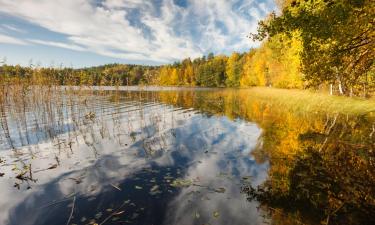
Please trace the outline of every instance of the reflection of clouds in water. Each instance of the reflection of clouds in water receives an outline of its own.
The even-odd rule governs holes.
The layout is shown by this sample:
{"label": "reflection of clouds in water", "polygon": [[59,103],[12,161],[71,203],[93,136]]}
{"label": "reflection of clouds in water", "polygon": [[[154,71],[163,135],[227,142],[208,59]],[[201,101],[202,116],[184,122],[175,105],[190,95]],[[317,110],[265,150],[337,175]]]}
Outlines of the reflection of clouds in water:
{"label": "reflection of clouds in water", "polygon": [[[133,175],[146,166],[143,160],[133,162],[125,166],[121,165],[118,158],[115,156],[106,155],[100,159],[93,165],[83,169],[66,173],[52,180],[33,193],[28,195],[23,201],[9,212],[10,224],[21,224],[25,225],[30,224],[48,224],[49,221],[57,216],[56,214],[62,214],[59,210],[55,211],[55,207],[64,206],[71,203],[73,194],[75,194],[79,198],[96,198],[99,194],[113,191],[115,189],[108,184],[117,184],[123,180],[131,179]],[[61,220],[65,221],[69,213],[69,208],[63,209],[63,215],[57,215],[62,217]],[[66,199],[67,201],[53,205],[54,200],[62,200]],[[92,205],[93,209],[97,208],[97,205]],[[77,179],[81,181],[79,184],[76,183]],[[23,215],[23,217],[19,217],[18,215]],[[130,154],[126,156],[131,156]]]}
{"label": "reflection of clouds in water", "polygon": [[[265,180],[267,165],[256,165],[250,153],[256,144],[261,131],[255,125],[240,121],[231,121],[224,117],[208,117],[192,112],[185,113],[165,105],[151,104],[140,110],[132,105],[130,110],[119,105],[106,109],[104,117],[97,111],[98,119],[96,123],[89,123],[79,128],[76,138],[71,132],[58,135],[54,142],[30,146],[34,156],[29,155],[26,148],[19,150],[25,154],[17,156],[27,163],[32,163],[33,179],[37,179],[37,184],[31,183],[32,190],[19,191],[12,187],[15,179],[6,179],[0,183],[1,194],[0,205],[0,224],[6,224],[9,219],[12,224],[42,224],[52,218],[66,220],[68,215],[61,215],[60,210],[48,209],[39,210],[42,206],[56,200],[60,200],[75,193],[79,196],[87,198],[100,196],[101,193],[110,192],[114,189],[110,184],[119,185],[125,181],[133,179],[144,169],[155,163],[160,167],[181,167],[185,179],[199,180],[195,183],[213,188],[226,188],[225,193],[216,193],[205,188],[192,186],[184,189],[168,204],[166,224],[189,224],[193,222],[195,212],[199,210],[200,220],[205,222],[227,224],[230,220],[235,224],[250,219],[258,220],[255,203],[249,203],[240,193],[240,180],[242,176],[252,176],[252,182],[258,184]],[[59,150],[55,143],[70,139],[74,136],[72,150],[64,146]],[[2,166],[2,171],[9,175],[15,173],[10,166]],[[0,156],[10,162],[14,161],[7,152],[2,151]],[[216,209],[221,215],[214,220],[212,214]],[[60,165],[50,170],[45,170],[58,162]],[[229,175],[225,177],[217,176],[221,172]],[[111,116],[115,110],[117,117]],[[200,194],[190,192],[200,190]]]}
{"label": "reflection of clouds in water", "polygon": [[[119,134],[126,129],[127,121],[123,118],[120,122],[120,129],[108,115],[103,123],[86,124],[77,130],[77,136],[70,138],[73,133],[64,133],[58,136],[51,142],[28,146],[17,150],[16,152],[0,151],[0,158],[6,160],[7,164],[1,166],[1,172],[5,174],[0,183],[0,209],[0,224],[6,224],[9,219],[17,221],[22,220],[22,224],[35,224],[36,219],[44,213],[42,209],[40,214],[35,209],[52,201],[61,199],[73,193],[84,195],[94,195],[108,188],[108,183],[116,183],[125,179],[146,166],[146,160],[137,156],[139,148],[131,146],[132,140],[128,134],[121,135],[121,143],[127,143],[128,147],[119,144]],[[21,172],[24,165],[31,164],[33,179],[37,179],[36,183],[29,181],[31,189],[26,191],[27,184],[24,180],[21,185],[21,191],[13,187],[15,182],[21,183],[14,177]],[[140,129],[139,113],[135,111],[129,115],[133,129]],[[72,151],[66,146],[67,140],[73,140]],[[104,128],[111,133],[103,138],[102,133]],[[56,168],[48,169],[55,164],[59,164]],[[57,143],[63,143],[60,149]],[[14,170],[15,166],[21,170]],[[97,115],[101,115],[98,110]]]}
{"label": "reflection of clouds in water", "polygon": [[[246,221],[252,224],[260,224],[262,221],[257,210],[257,203],[249,203],[240,192],[240,181],[242,177],[250,175],[253,183],[258,184],[262,182],[266,178],[267,170],[267,165],[255,165],[254,159],[248,153],[254,148],[260,133],[259,129],[254,125],[238,121],[234,123],[224,118],[212,118],[207,120],[202,120],[190,125],[196,128],[185,126],[184,131],[188,134],[193,130],[203,130],[208,127],[212,129],[201,133],[195,139],[190,142],[190,146],[203,143],[209,144],[208,154],[201,151],[193,155],[191,161],[199,161],[188,168],[187,173],[184,179],[198,181],[200,186],[193,186],[183,189],[177,197],[169,203],[167,214],[167,220],[164,224],[200,224],[204,223],[215,224],[242,224]],[[216,193],[214,189],[225,188],[225,193]],[[217,212],[217,219],[213,214]],[[216,139],[220,136],[220,140]]]}

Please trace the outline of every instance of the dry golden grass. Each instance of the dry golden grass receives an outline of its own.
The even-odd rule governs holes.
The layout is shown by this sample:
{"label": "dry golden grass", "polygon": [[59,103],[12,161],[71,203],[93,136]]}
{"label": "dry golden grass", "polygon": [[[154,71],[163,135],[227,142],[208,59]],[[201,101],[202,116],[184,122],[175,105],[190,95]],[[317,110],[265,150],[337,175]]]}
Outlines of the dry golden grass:
{"label": "dry golden grass", "polygon": [[375,99],[352,98],[343,96],[332,96],[327,94],[314,92],[315,91],[288,89],[281,89],[262,87],[255,87],[253,88],[241,90],[249,93],[249,97],[255,97],[283,107],[287,107],[293,111],[308,112],[316,112],[339,113],[353,115],[375,114]]}

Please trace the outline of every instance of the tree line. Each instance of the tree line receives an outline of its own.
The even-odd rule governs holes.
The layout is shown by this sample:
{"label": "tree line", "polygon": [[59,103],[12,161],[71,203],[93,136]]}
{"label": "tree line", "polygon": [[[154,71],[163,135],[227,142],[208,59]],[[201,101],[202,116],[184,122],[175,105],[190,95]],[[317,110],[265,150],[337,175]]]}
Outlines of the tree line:
{"label": "tree line", "polygon": [[280,9],[280,13],[272,13],[264,20],[259,22],[258,32],[249,36],[254,40],[262,41],[261,46],[242,53],[233,52],[230,56],[209,54],[200,58],[192,59],[188,58],[169,65],[155,66],[112,64],[102,66],[78,69],[66,68],[39,68],[4,65],[0,66],[0,74],[3,78],[20,77],[26,78],[34,75],[45,76],[61,85],[150,85],[218,87],[236,87],[269,86],[281,88],[309,88],[329,90],[333,94],[366,96],[375,90],[375,34],[374,30],[375,16],[374,3],[370,0],[277,0]]}

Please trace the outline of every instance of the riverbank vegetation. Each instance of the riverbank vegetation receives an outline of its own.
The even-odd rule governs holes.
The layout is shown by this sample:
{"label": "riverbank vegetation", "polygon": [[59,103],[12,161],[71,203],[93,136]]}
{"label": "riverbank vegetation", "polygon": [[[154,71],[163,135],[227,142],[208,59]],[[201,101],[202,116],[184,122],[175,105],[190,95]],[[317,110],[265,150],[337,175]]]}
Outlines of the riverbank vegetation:
{"label": "riverbank vegetation", "polygon": [[133,85],[190,86],[213,87],[237,87],[270,86],[280,88],[314,89],[321,90],[340,95],[368,97],[375,89],[375,73],[374,60],[375,56],[374,5],[371,0],[303,1],[278,0],[280,12],[271,14],[268,18],[259,23],[258,33],[249,35],[252,39],[263,41],[260,47],[241,53],[234,52],[230,56],[209,54],[200,58],[192,59],[188,58],[174,64],[157,66],[131,65],[114,64],[80,69],[64,68],[44,68],[31,66],[27,67],[5,65],[5,61],[0,68],[2,81],[16,77],[23,79],[38,76],[47,78],[52,84],[67,85],[103,85],[110,86]]}
{"label": "riverbank vegetation", "polygon": [[356,116],[365,115],[371,113],[375,114],[375,99],[351,98],[347,98],[343,96],[329,96],[324,93],[318,93],[308,90],[301,90],[295,89],[289,90],[272,88],[254,87],[254,88],[242,90],[248,93],[248,95],[259,100],[260,99],[267,101],[275,107],[288,108],[294,112],[315,113],[337,113]]}

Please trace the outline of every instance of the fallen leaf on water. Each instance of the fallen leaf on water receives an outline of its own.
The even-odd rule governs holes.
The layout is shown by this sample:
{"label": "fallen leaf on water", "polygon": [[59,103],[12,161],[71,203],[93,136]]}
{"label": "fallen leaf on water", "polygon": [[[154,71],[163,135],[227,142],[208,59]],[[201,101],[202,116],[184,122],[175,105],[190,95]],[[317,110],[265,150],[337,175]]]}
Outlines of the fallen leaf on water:
{"label": "fallen leaf on water", "polygon": [[115,216],[123,214],[125,211],[119,211],[121,212],[117,212],[113,214]]}
{"label": "fallen leaf on water", "polygon": [[23,176],[27,173],[25,172],[22,173],[18,174],[16,177],[17,179],[22,180],[26,180],[28,179]]}
{"label": "fallen leaf on water", "polygon": [[213,216],[216,218],[218,218],[220,215],[218,211],[214,211]]}
{"label": "fallen leaf on water", "polygon": [[140,189],[144,189],[140,186],[135,186],[135,189],[142,190]]}
{"label": "fallen leaf on water", "polygon": [[89,112],[89,113],[85,115],[85,119],[94,119],[96,116],[94,112]]}
{"label": "fallen leaf on water", "polygon": [[116,189],[120,191],[121,191],[121,188],[111,183],[110,185]]}
{"label": "fallen leaf on water", "polygon": [[195,212],[195,218],[198,219],[200,218],[200,216],[199,212]]}
{"label": "fallen leaf on water", "polygon": [[219,193],[223,193],[227,190],[226,189],[222,187],[220,188],[215,189],[215,192]]}
{"label": "fallen leaf on water", "polygon": [[191,185],[192,185],[192,181],[190,180],[177,179],[173,181],[170,185],[173,187],[187,187]]}
{"label": "fallen leaf on water", "polygon": [[47,168],[48,169],[53,169],[57,168],[58,165],[56,164],[53,165]]}
{"label": "fallen leaf on water", "polygon": [[77,178],[67,178],[72,180],[75,181],[76,184],[79,184],[83,181],[81,179]]}

